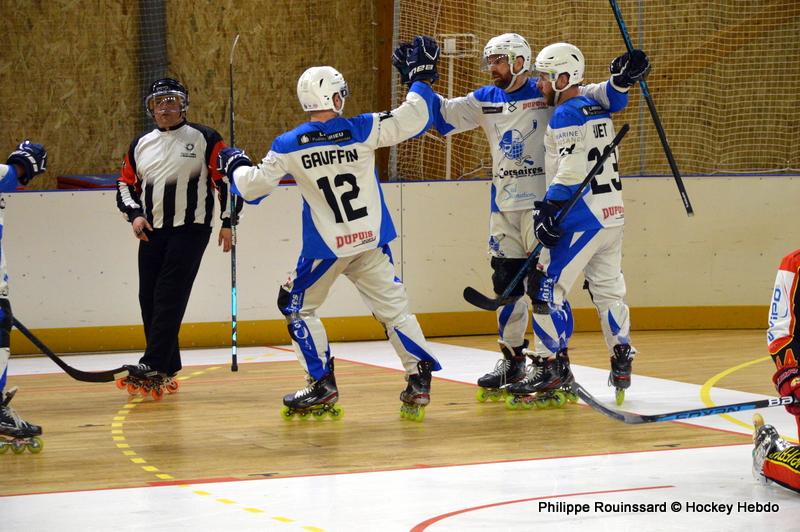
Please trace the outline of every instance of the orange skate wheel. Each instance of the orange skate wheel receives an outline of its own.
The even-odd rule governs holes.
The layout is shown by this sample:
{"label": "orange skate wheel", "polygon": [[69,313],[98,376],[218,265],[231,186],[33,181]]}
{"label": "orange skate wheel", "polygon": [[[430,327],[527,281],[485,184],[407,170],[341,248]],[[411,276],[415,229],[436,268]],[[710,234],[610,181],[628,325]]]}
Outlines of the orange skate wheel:
{"label": "orange skate wheel", "polygon": [[164,393],[163,389],[159,388],[155,388],[151,390],[151,396],[152,396],[154,400],[159,401],[163,398]]}
{"label": "orange skate wheel", "polygon": [[139,388],[136,384],[132,383],[128,383],[127,386],[127,391],[129,395],[134,396],[138,394]]}
{"label": "orange skate wheel", "polygon": [[118,379],[115,382],[116,386],[118,389],[122,389],[126,388],[127,384],[125,381],[125,377]]}
{"label": "orange skate wheel", "polygon": [[174,379],[173,378],[166,386],[166,392],[170,394],[172,394],[177,393],[180,387],[180,382]]}

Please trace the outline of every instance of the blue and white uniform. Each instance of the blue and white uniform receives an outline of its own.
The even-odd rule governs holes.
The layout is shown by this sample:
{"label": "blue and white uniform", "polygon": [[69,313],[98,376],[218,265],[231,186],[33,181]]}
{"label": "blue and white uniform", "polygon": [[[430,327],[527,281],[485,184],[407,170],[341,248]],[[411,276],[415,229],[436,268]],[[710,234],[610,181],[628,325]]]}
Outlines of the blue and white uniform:
{"label": "blue and white uniform", "polygon": [[[7,367],[10,354],[10,338],[11,322],[8,282],[5,253],[2,244],[4,229],[3,213],[5,206],[5,200],[0,195],[0,398],[2,398],[7,378]],[[12,166],[0,164],[0,193],[14,191],[19,186],[16,169]]]}
{"label": "blue and white uniform", "polygon": [[[533,202],[542,200],[546,190],[545,169],[545,130],[553,111],[537,86],[536,77],[528,79],[522,87],[510,93],[493,85],[484,86],[463,97],[448,99],[441,98],[435,126],[442,135],[449,135],[481,127],[486,135],[492,156],[492,180],[490,202],[489,253],[495,258],[518,260],[507,266],[515,273],[536,244],[532,221]],[[500,341],[512,348],[522,345],[528,318],[527,303],[520,298],[515,303],[498,309],[497,314]],[[621,89],[608,81],[581,87],[581,93],[590,96],[611,112],[622,110],[628,102],[627,89]],[[502,282],[495,284],[495,292],[501,294],[505,288]],[[497,260],[492,260],[498,277]]]}
{"label": "blue and white uniform", "polygon": [[[628,308],[624,301],[626,289],[621,267],[624,212],[621,181],[618,172],[618,155],[616,149],[609,157],[576,204],[559,225],[562,235],[556,247],[542,250],[538,267],[543,275],[532,291],[532,298],[550,304],[550,315],[535,314],[534,323],[537,354],[550,355],[566,347],[568,336],[563,325],[571,311],[564,304],[566,296],[582,271],[587,281],[591,295],[600,317],[601,325],[610,354],[616,344],[629,344],[630,324]],[[575,192],[616,134],[609,112],[598,101],[586,96],[577,96],[567,100],[556,108],[546,129],[545,139],[548,186],[545,200],[565,204]]]}
{"label": "blue and white uniform", "polygon": [[271,193],[287,173],[293,175],[303,198],[302,227],[303,245],[295,271],[281,289],[278,304],[287,319],[294,346],[301,364],[316,381],[328,374],[330,353],[326,332],[316,312],[336,278],[342,273],[353,282],[373,314],[383,325],[408,374],[416,373],[418,360],[431,360],[435,371],[441,367],[431,353],[415,316],[411,314],[405,288],[395,274],[389,244],[397,235],[383,196],[375,166],[375,149],[394,145],[424,132],[433,121],[433,107],[438,103],[430,85],[417,81],[410,87],[405,103],[391,112],[363,114],[352,118],[337,117],[325,122],[307,122],[275,139],[270,150],[257,166],[236,168],[233,178],[233,191],[251,203]]}

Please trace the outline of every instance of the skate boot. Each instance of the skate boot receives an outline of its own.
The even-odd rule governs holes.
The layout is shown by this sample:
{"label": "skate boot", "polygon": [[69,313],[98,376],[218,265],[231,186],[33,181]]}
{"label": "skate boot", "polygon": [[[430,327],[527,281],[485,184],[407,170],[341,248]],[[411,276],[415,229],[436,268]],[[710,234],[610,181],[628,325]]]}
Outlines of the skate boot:
{"label": "skate boot", "polygon": [[170,375],[154,370],[146,364],[141,363],[136,365],[126,365],[122,366],[129,372],[128,376],[116,380],[116,386],[120,389],[126,389],[130,396],[140,395],[146,397],[150,396],[157,401],[162,399],[165,392],[168,394],[175,394],[179,389],[179,382],[176,378],[176,374]]}
{"label": "skate boot", "polygon": [[30,453],[37,454],[43,450],[43,440],[39,437],[42,433],[41,427],[22,420],[9,403],[17,392],[17,388],[13,387],[4,394],[0,394],[0,455],[10,450],[15,454],[21,454],[27,449]]}
{"label": "skate boot", "polygon": [[771,453],[785,450],[790,447],[790,444],[781,438],[775,428],[770,425],[765,425],[763,417],[759,414],[753,414],[753,422],[755,431],[753,436],[754,448],[752,452],[753,462],[753,467],[752,471],[754,479],[765,485],[771,482],[763,473],[763,465],[766,458]]}
{"label": "skate boot", "polygon": [[526,339],[522,346],[511,348],[503,342],[499,340],[503,358],[497,361],[494,370],[478,379],[477,383],[479,387],[476,394],[476,398],[480,402],[504,400],[507,394],[506,389],[509,384],[522,380],[525,376],[525,366],[526,358],[523,350],[527,348],[529,344]]}
{"label": "skate boot", "polygon": [[630,385],[631,377],[632,363],[634,356],[634,352],[629,344],[618,344],[613,347],[614,354],[610,357],[611,369],[608,381],[608,385],[616,388],[615,396],[616,404],[619,406],[623,404],[625,396],[625,391]]}
{"label": "skate boot", "polygon": [[417,363],[418,373],[413,375],[407,375],[406,378],[408,382],[407,387],[401,392],[400,397],[402,403],[400,411],[401,418],[421,422],[425,416],[425,407],[430,403],[430,392],[432,376],[432,362],[423,360]]}
{"label": "skate boot", "polygon": [[569,364],[567,350],[563,349],[557,353],[554,358],[547,358],[536,355],[528,351],[528,355],[531,359],[531,364],[527,369],[527,375],[523,380],[509,385],[506,400],[506,405],[510,410],[535,408],[542,409],[563,407],[568,401],[575,402],[570,386],[574,379]]}
{"label": "skate boot", "polygon": [[283,397],[284,406],[281,411],[283,419],[288,421],[292,420],[295,415],[304,421],[310,416],[317,420],[322,420],[326,414],[336,421],[343,416],[343,409],[336,404],[338,400],[338,391],[333,370],[333,360],[331,360],[328,374],[318,380],[313,379],[309,374],[306,378],[308,384],[305,388]]}

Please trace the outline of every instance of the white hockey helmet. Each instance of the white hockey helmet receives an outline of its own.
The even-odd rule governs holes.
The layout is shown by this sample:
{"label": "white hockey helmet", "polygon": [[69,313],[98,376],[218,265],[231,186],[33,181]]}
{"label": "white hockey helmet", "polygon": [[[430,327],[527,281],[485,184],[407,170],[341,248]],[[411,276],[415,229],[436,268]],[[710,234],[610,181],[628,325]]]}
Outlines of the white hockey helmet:
{"label": "white hockey helmet", "polygon": [[[297,86],[297,94],[304,111],[313,111],[332,110],[337,113],[342,114],[345,100],[349,93],[348,86],[341,73],[333,67],[327,66],[310,67],[300,76]],[[341,101],[341,106],[336,108],[333,101],[334,94],[339,94]]]}
{"label": "white hockey helmet", "polygon": [[[531,49],[525,38],[518,34],[514,33],[506,33],[490,39],[484,48],[483,55],[483,65],[484,69],[488,70],[489,64],[489,57],[500,55],[505,56],[511,69],[512,78],[509,87],[513,85],[518,75],[530,71],[532,54]],[[514,72],[514,63],[516,58],[522,56],[524,61],[522,68],[519,72]]]}
{"label": "white hockey helmet", "polygon": [[[547,46],[541,50],[537,56],[535,63],[535,69],[539,72],[548,74],[551,85],[556,93],[560,93],[572,86],[577,85],[584,80],[585,60],[581,51],[574,45],[567,43],[556,43]],[[568,74],[568,82],[566,86],[560,90],[555,87],[558,79],[561,74]]]}

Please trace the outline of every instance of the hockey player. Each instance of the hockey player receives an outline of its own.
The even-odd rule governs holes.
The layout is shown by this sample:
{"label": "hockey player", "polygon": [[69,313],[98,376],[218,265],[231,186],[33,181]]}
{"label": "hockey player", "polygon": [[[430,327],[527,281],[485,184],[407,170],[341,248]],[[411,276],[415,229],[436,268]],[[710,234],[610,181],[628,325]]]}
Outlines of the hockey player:
{"label": "hockey player", "polygon": [[621,269],[624,211],[616,152],[608,159],[569,214],[555,228],[554,221],[561,207],[566,204],[615,134],[609,111],[596,99],[580,89],[585,67],[584,56],[577,47],[566,43],[556,43],[543,48],[535,60],[539,89],[548,103],[556,106],[546,128],[545,141],[548,188],[543,198],[535,202],[533,231],[545,248],[540,255],[535,275],[527,287],[533,304],[533,325],[536,342],[535,356],[526,378],[508,387],[515,400],[531,394],[563,404],[564,394],[561,390],[572,382],[567,350],[572,316],[565,299],[577,277],[583,272],[599,314],[602,328],[611,356],[610,383],[618,389],[617,401],[620,405],[630,381],[631,363],[634,353],[629,337],[630,325],[628,308],[624,301],[625,284]]}
{"label": "hockey player", "polygon": [[[42,433],[42,428],[24,420],[17,414],[10,404],[17,390],[15,386],[6,392],[7,370],[10,354],[10,336],[12,325],[12,311],[9,299],[8,277],[6,268],[5,255],[2,248],[4,200],[0,196],[0,455],[10,449],[16,454],[22,453],[26,448],[34,454],[42,450],[42,441],[39,437]],[[46,171],[47,153],[44,146],[25,140],[9,156],[5,165],[0,164],[0,192],[15,191],[20,184],[25,186],[32,178]]]}
{"label": "hockey player", "polygon": [[308,387],[284,397],[284,416],[289,420],[294,414],[341,415],[333,364],[326,332],[316,310],[324,301],[335,279],[343,274],[354,284],[374,315],[382,324],[405,369],[408,385],[400,394],[402,416],[421,421],[430,398],[431,371],[440,370],[440,364],[431,353],[415,316],[411,314],[404,286],[396,276],[389,245],[397,236],[375,172],[375,149],[393,145],[426,131],[431,122],[435,96],[429,84],[437,79],[438,46],[433,39],[418,36],[402,57],[406,78],[411,84],[404,104],[391,112],[363,114],[352,118],[343,118],[342,113],[349,91],[342,74],[330,66],[311,67],[298,78],[297,93],[302,109],[309,113],[309,121],[277,137],[259,165],[255,167],[241,149],[229,148],[221,151],[219,164],[231,181],[234,192],[248,201],[254,201],[271,193],[287,173],[294,176],[303,198],[303,245],[295,271],[279,291],[278,306],[286,321],[299,362],[307,374]]}
{"label": "hockey player", "polygon": [[[781,396],[791,396],[800,401],[800,370],[798,366],[798,357],[800,353],[800,294],[797,289],[800,278],[800,248],[784,256],[780,263],[772,293],[769,312],[767,336],[768,349],[777,369],[772,378],[778,392]],[[756,414],[754,418],[755,433],[754,438],[755,447],[753,451],[753,473],[755,478],[765,483],[774,482],[793,490],[800,492],[800,447],[791,445],[780,437],[777,431],[770,425],[765,425],[760,415]],[[788,412],[795,417],[800,435],[800,404],[792,404],[785,407]]]}
{"label": "hockey player", "polygon": [[[532,53],[527,41],[517,33],[506,33],[490,39],[483,50],[484,65],[492,77],[492,84],[478,89],[463,97],[448,99],[440,98],[440,113],[436,118],[435,126],[441,134],[448,135],[481,127],[489,143],[492,156],[492,181],[490,201],[489,248],[491,258],[493,289],[498,294],[503,293],[535,246],[532,218],[534,202],[543,198],[545,190],[544,147],[544,131],[553,109],[530,74]],[[521,298],[497,310],[497,317],[500,349],[503,355],[493,371],[478,379],[478,398],[483,401],[489,396],[497,397],[507,384],[521,380],[525,375],[525,355],[529,341],[524,339],[528,316],[527,303],[523,300],[524,286],[520,283],[511,294]],[[627,103],[627,92],[636,79],[650,67],[644,52],[636,50],[614,59],[611,81],[578,88],[581,94],[587,94],[611,112],[620,111]],[[401,56],[405,44],[401,44],[394,56]]]}
{"label": "hockey player", "polygon": [[188,90],[178,81],[170,77],[154,81],[144,102],[146,111],[154,120],[156,128],[135,138],[124,158],[121,174],[117,183],[117,206],[131,226],[133,236],[138,240],[139,298],[146,340],[146,349],[138,364],[127,366],[129,376],[117,382],[118,387],[160,399],[164,392],[173,393],[179,388],[174,376],[182,368],[178,335],[191,290],[211,234],[214,209],[213,189],[217,190],[221,222],[217,244],[226,252],[230,251],[232,237],[227,185],[216,167],[217,154],[224,146],[221,134],[205,125],[186,122],[186,114],[189,104]]}

